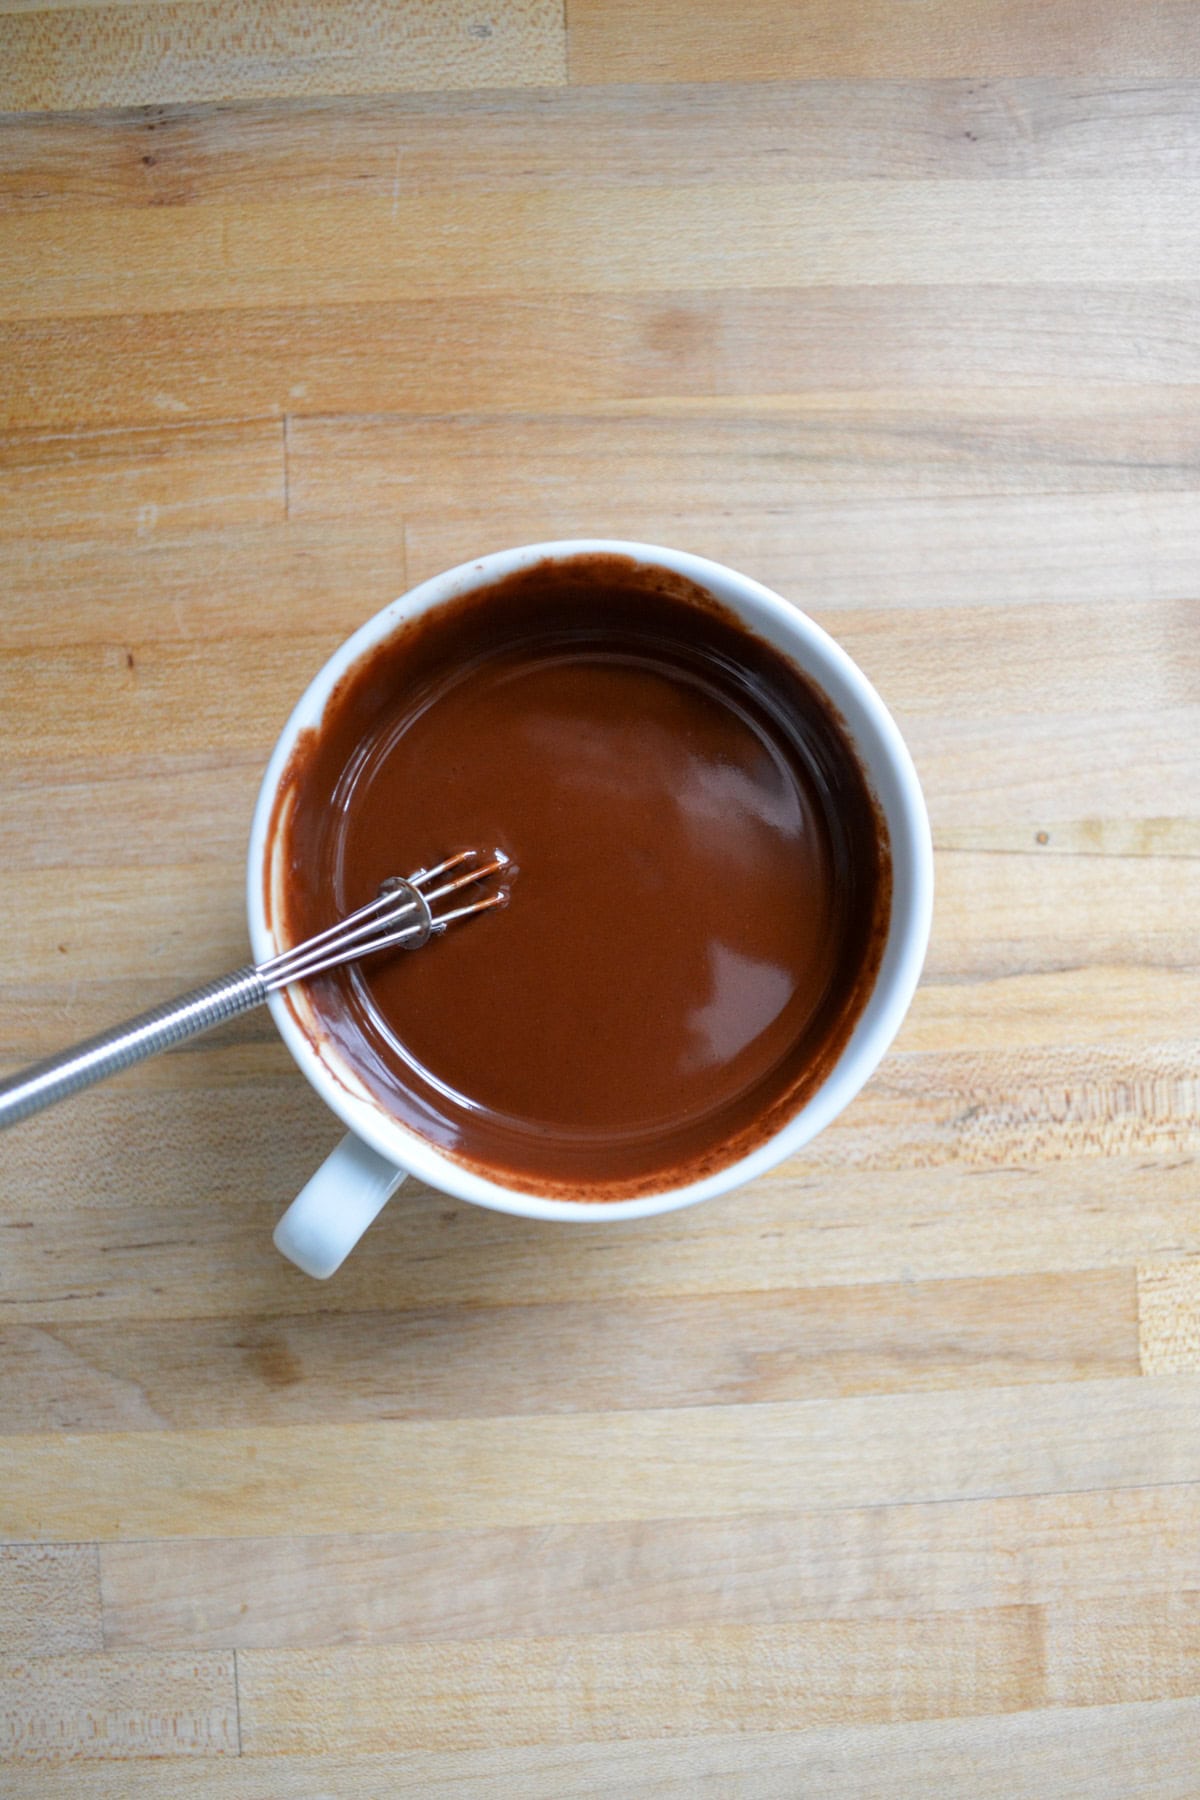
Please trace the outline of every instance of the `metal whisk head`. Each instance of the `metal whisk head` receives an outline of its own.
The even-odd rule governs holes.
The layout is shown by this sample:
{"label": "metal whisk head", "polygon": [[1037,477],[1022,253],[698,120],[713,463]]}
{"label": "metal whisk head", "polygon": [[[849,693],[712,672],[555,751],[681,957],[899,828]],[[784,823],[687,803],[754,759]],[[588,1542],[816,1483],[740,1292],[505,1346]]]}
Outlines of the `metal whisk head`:
{"label": "metal whisk head", "polygon": [[[344,963],[393,947],[420,945],[455,920],[505,904],[514,864],[501,850],[484,853],[468,850],[407,878],[387,880],[376,899],[332,927],[260,965],[249,965],[138,1016],[0,1082],[0,1130],[145,1058],[262,1004],[270,991]],[[434,908],[455,894],[494,875],[502,877],[496,888],[466,903]]]}
{"label": "metal whisk head", "polygon": [[511,859],[499,850],[483,853],[467,849],[429,869],[420,869],[406,878],[392,877],[383,884],[379,896],[338,923],[259,966],[257,971],[269,991],[340,965],[394,947],[417,948],[452,922],[505,904],[509,896],[505,882],[479,898],[435,911],[437,904],[493,875],[502,876],[512,869]]}

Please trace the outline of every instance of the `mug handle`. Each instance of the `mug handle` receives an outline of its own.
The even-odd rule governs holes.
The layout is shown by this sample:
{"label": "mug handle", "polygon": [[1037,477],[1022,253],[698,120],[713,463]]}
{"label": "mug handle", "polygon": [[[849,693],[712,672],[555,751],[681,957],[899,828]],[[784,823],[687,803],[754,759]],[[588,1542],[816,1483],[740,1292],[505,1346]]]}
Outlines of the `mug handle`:
{"label": "mug handle", "polygon": [[306,1184],[277,1224],[272,1238],[277,1249],[303,1271],[316,1279],[328,1279],[338,1268],[406,1177],[406,1172],[378,1154],[352,1133],[348,1133]]}

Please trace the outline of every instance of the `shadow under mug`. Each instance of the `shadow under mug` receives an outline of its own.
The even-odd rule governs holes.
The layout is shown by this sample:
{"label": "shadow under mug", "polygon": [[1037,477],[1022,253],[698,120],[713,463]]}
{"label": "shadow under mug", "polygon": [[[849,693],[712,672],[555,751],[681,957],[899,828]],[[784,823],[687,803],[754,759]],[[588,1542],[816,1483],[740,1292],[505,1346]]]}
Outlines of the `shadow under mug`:
{"label": "shadow under mug", "polygon": [[709,592],[755,634],[773,645],[825,693],[841,716],[887,824],[892,862],[891,916],[875,985],[838,1062],[822,1084],[773,1135],[748,1154],[703,1179],[624,1201],[571,1201],[532,1195],[464,1167],[388,1114],[311,1018],[302,988],[268,999],[276,1025],[303,1074],[348,1128],[348,1134],[306,1185],[279,1222],[273,1240],[285,1256],[315,1278],[331,1276],[409,1173],[464,1201],[533,1219],[617,1223],[687,1206],[741,1186],[800,1150],[850,1102],[872,1074],[899,1029],[920,977],[930,931],[933,883],[931,838],[926,808],[912,760],[896,725],[871,684],[836,642],[795,606],[743,574],[698,556],[628,541],[573,540],[532,545],[488,555],[436,576],[380,611],[343,644],[311,683],[283,729],[263,778],[251,830],[247,876],[249,930],[255,961],[263,962],[286,946],[275,936],[284,876],[278,790],[300,732],[319,726],[328,698],[347,671],[402,624],[541,561],[611,553],[676,572]]}

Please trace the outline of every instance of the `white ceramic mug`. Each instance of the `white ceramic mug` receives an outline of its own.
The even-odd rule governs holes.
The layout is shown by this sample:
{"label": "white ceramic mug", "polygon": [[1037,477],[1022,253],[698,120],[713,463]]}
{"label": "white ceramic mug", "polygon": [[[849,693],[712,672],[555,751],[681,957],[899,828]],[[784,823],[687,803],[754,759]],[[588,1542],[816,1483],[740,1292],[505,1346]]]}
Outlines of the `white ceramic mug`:
{"label": "white ceramic mug", "polygon": [[386,1112],[327,1038],[306,1029],[304,992],[271,994],[269,1003],[281,1035],[304,1074],[350,1130],[282,1217],[273,1238],[279,1250],[309,1274],[322,1279],[332,1274],[409,1173],[454,1196],[493,1209],[544,1220],[611,1221],[639,1218],[693,1204],[743,1184],[795,1153],[842,1110],[871,1076],[903,1021],[920,975],[929,936],[932,904],[932,851],[927,814],[914,766],[895,723],[867,679],[835,641],[796,607],[748,577],[695,555],[630,542],[581,540],[542,544],[492,554],[441,574],[386,607],[343,644],[308,687],[282,732],[263,779],[252,827],[248,861],[249,928],[255,961],[263,962],[281,949],[268,920],[267,879],[277,920],[282,876],[276,794],[299,733],[320,723],[328,697],[344,674],[402,623],[544,559],[612,552],[675,571],[712,593],[754,633],[776,647],[822,689],[842,716],[885,818],[890,838],[893,886],[888,936],[874,988],[839,1060],[823,1084],[774,1135],[747,1155],[703,1179],[626,1201],[573,1202],[530,1195],[466,1169]]}

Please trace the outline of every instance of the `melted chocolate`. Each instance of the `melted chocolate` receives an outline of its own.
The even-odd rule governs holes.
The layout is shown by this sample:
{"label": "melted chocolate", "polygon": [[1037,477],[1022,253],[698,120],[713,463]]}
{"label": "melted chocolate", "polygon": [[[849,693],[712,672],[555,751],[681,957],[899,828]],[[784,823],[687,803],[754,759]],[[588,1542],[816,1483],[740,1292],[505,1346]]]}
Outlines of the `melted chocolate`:
{"label": "melted chocolate", "polygon": [[886,831],[837,716],[806,680],[704,592],[668,573],[612,556],[544,563],[405,626],[340,684],[319,727],[299,742],[281,792],[294,800],[287,826],[284,938],[302,939],[374,896],[382,881],[467,847],[504,849],[519,866],[509,906],[451,928],[419,951],[389,953],[310,984],[317,1017],[385,1109],[452,1156],[521,1190],[603,1200],[681,1184],[743,1156],[798,1108],[836,1061],[872,987],[887,926],[891,888]]}

